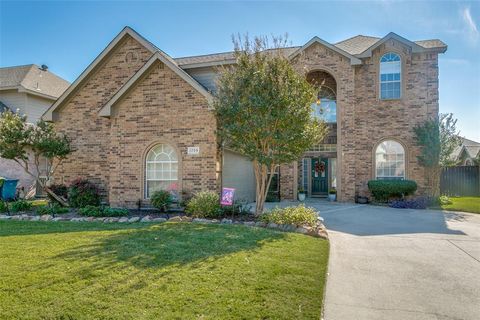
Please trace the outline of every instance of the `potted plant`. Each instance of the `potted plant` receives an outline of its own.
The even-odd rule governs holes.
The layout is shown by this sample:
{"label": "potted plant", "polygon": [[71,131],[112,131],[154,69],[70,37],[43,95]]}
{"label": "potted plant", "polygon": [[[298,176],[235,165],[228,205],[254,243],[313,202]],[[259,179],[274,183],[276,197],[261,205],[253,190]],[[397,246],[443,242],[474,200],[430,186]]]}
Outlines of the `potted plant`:
{"label": "potted plant", "polygon": [[303,202],[304,201],[305,201],[306,196],[305,189],[304,191],[303,187],[299,187],[298,190],[298,200]]}
{"label": "potted plant", "polygon": [[329,201],[336,201],[336,196],[337,192],[336,189],[332,188],[331,190],[330,188],[328,195]]}

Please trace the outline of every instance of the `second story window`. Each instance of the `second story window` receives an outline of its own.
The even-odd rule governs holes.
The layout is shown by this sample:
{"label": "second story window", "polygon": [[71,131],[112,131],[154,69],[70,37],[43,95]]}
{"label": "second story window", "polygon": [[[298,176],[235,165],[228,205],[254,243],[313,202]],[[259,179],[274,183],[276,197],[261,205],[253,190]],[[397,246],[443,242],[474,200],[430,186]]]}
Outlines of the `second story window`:
{"label": "second story window", "polygon": [[381,57],[380,62],[380,99],[400,99],[401,95],[401,60],[399,55],[394,53],[386,53]]}
{"label": "second story window", "polygon": [[318,118],[316,119],[322,120],[328,123],[336,123],[337,119],[336,118],[337,109],[336,111],[336,97],[335,93],[330,87],[322,86],[319,91],[317,97],[317,101],[312,104],[312,116]]}

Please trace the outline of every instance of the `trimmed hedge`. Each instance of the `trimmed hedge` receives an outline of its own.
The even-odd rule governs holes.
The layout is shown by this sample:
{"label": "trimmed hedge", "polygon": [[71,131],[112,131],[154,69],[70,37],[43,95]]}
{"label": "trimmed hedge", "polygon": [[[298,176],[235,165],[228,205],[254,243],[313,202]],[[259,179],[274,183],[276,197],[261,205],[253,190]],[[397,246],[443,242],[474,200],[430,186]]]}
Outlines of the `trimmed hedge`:
{"label": "trimmed hedge", "polygon": [[292,225],[301,226],[305,225],[313,227],[316,225],[318,217],[317,211],[314,208],[306,207],[303,204],[298,206],[293,206],[282,208],[275,208],[268,212],[261,215],[260,219],[264,222],[268,223],[272,222],[278,224],[288,224]]}
{"label": "trimmed hedge", "polygon": [[417,189],[417,183],[412,180],[369,180],[368,183],[368,187],[374,198],[378,201],[387,201],[391,198],[401,198],[405,196],[413,194]]}

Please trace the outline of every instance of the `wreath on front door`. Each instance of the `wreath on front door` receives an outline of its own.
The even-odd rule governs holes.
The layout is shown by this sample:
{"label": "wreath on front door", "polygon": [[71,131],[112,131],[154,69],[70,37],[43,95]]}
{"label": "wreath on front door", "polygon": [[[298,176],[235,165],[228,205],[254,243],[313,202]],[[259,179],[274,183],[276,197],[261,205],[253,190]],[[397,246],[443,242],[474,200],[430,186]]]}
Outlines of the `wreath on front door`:
{"label": "wreath on front door", "polygon": [[323,173],[325,170],[325,162],[321,161],[322,162],[316,162],[315,165],[315,172],[318,173]]}

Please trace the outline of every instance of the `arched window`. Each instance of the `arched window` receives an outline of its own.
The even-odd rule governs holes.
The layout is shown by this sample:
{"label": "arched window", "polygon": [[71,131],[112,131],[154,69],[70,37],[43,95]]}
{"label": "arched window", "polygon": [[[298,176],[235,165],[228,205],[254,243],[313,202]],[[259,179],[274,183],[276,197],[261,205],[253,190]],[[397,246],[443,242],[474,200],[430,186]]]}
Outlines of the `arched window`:
{"label": "arched window", "polygon": [[317,101],[312,104],[312,116],[316,118],[324,121],[328,123],[336,123],[336,96],[334,91],[330,88],[326,86],[322,86],[319,91],[317,97]]}
{"label": "arched window", "polygon": [[401,95],[401,60],[399,55],[394,53],[386,53],[381,57],[380,62],[380,99],[399,99]]}
{"label": "arched window", "polygon": [[151,148],[147,155],[146,159],[145,190],[145,198],[148,199],[155,191],[162,190],[166,190],[174,192],[178,190],[178,159],[174,148],[167,144],[158,144]]}
{"label": "arched window", "polygon": [[391,140],[387,140],[382,142],[377,146],[375,154],[376,176],[377,179],[405,179],[405,152],[403,146],[399,143],[395,141]]}

